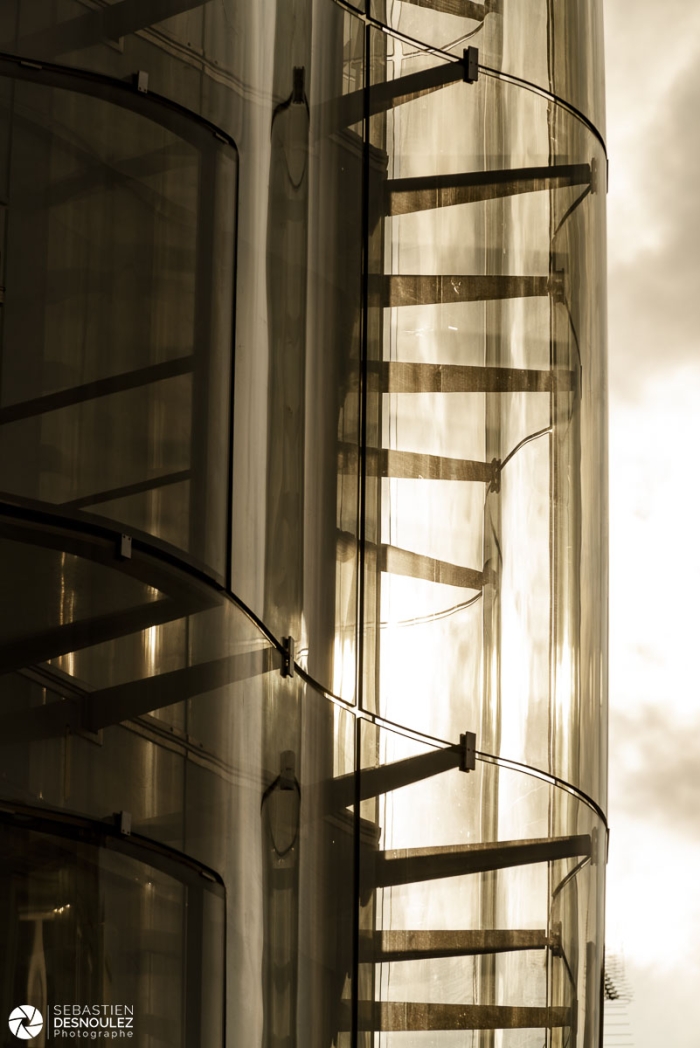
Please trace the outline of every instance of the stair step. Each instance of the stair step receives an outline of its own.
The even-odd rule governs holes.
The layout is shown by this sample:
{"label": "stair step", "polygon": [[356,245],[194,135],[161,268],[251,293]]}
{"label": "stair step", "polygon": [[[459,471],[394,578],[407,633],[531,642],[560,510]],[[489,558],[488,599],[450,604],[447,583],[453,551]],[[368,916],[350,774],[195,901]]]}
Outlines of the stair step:
{"label": "stair step", "polygon": [[148,386],[192,373],[194,366],[194,356],[182,356],[141,368],[100,379],[5,406],[0,409],[0,426],[36,417],[121,393]]}
{"label": "stair step", "polygon": [[[367,448],[365,453],[366,471],[367,475],[399,479],[420,479],[492,483],[498,478],[498,469],[497,462],[486,462],[387,449]],[[339,472],[354,475],[358,468],[358,446],[345,443],[339,446]]]}
{"label": "stair step", "polygon": [[367,858],[366,877],[371,880],[375,888],[393,886],[496,870],[562,859],[583,857],[592,855],[592,841],[588,834],[565,837],[398,850],[379,852]]}
{"label": "stair step", "polygon": [[[426,1003],[410,1002],[382,1002],[360,1001],[358,1007],[358,1026],[361,1031],[384,1031],[388,1032],[470,1030],[527,1029],[564,1028],[572,1025],[573,1013],[568,1007],[531,1007]],[[343,1002],[341,1013],[341,1030],[350,1030],[351,1007],[349,1002]]]}
{"label": "stair step", "polygon": [[560,292],[561,280],[542,275],[480,274],[455,274],[433,275],[396,274],[378,276],[371,282],[370,291],[378,295],[381,304],[386,307],[401,307],[417,305],[449,304],[462,302],[503,300],[533,297],[543,297]]}
{"label": "stair step", "polygon": [[444,87],[464,80],[465,68],[462,61],[448,61],[426,69],[371,86],[368,93],[361,89],[333,99],[320,108],[319,121],[321,132],[326,134],[349,127],[363,121],[368,106],[370,116],[382,113]]}
{"label": "stair step", "polygon": [[496,393],[570,391],[574,388],[574,372],[564,369],[544,370],[462,365],[432,364],[385,361],[370,371],[369,379],[370,389],[379,387],[385,393],[463,393],[467,392]]}
{"label": "stair step", "polygon": [[444,207],[487,200],[552,189],[592,184],[593,176],[590,163],[570,165],[557,165],[505,170],[471,172],[425,176],[390,180],[386,183],[385,211],[387,215],[394,216]]}
{"label": "stair step", "polygon": [[361,769],[359,775],[359,784],[355,773],[337,777],[316,787],[321,796],[321,804],[327,812],[338,811],[355,803],[359,786],[359,800],[367,800],[459,767],[464,759],[464,748],[459,745],[453,745],[373,768]]}
{"label": "stair step", "polygon": [[380,571],[390,574],[419,579],[435,583],[466,589],[481,590],[486,582],[484,571],[458,565],[388,545],[382,545],[380,549],[379,564]]}
{"label": "stair step", "polygon": [[40,665],[19,672],[62,696],[64,700],[13,712],[0,717],[0,734],[13,740],[47,738],[64,734],[68,724],[75,730],[96,731],[176,704],[236,682],[263,675],[279,668],[279,656],[275,650],[267,647],[97,690],[78,697],[75,689],[57,679],[53,682],[48,678],[47,669],[56,677],[58,672],[48,665],[44,671]]}
{"label": "stair step", "polygon": [[544,930],[477,930],[405,931],[378,931],[360,938],[360,960],[372,963],[395,962],[461,956],[469,956],[542,949],[554,943]]}
{"label": "stair step", "polygon": [[482,22],[487,14],[500,9],[500,0],[487,0],[483,3],[478,3],[473,0],[403,0],[413,5],[429,9],[437,13],[445,13]]}

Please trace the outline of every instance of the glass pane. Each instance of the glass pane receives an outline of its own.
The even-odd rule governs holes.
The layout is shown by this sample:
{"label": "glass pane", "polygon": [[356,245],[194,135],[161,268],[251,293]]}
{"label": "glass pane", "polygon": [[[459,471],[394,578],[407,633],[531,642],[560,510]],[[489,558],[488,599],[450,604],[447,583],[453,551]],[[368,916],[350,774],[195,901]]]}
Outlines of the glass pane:
{"label": "glass pane", "polygon": [[[606,837],[597,817],[586,805],[544,781],[488,763],[477,762],[476,770],[465,774],[460,768],[457,747],[439,750],[365,723],[363,727],[361,909],[360,944],[360,1023],[370,1044],[458,1045],[494,1029],[497,1045],[542,1045],[546,1029],[553,1044],[564,1047],[591,1005],[581,1003],[598,959],[590,946],[602,929],[600,905]],[[595,1022],[596,1004],[584,1021]]]}
{"label": "glass pane", "polygon": [[603,34],[602,0],[591,0],[584,4],[571,0],[553,4],[545,0],[523,0],[515,5],[498,0],[371,0],[371,13],[391,29],[397,30],[418,43],[396,42],[394,46],[404,59],[415,55],[422,45],[430,45],[460,57],[467,46],[479,48],[479,63],[491,71],[507,73],[549,91],[579,109],[605,134]]}
{"label": "glass pane", "polygon": [[0,489],[25,499],[50,503],[71,514],[105,517],[129,530],[146,533],[185,551],[223,576],[226,556],[230,376],[236,163],[213,147],[209,156],[150,119],[85,94],[16,82],[10,108],[12,135],[8,143],[9,185],[3,254],[5,291],[0,382]]}
{"label": "glass pane", "polygon": [[87,5],[79,0],[64,0],[58,5],[49,0],[18,0],[16,18],[5,27],[4,49],[26,56],[99,72],[131,83],[137,69],[146,72],[148,90],[170,98],[192,110],[199,111],[202,104],[202,85],[208,82],[214,94],[221,81],[230,94],[234,40],[239,6],[232,0],[214,4],[205,0],[168,0],[164,3],[125,3],[115,0],[99,5]]}
{"label": "glass pane", "polygon": [[[98,826],[115,826],[114,813],[128,812],[133,835],[154,841],[183,858],[188,855],[218,873],[237,904],[228,909],[227,994],[248,1044],[302,1028],[315,1030],[315,1046],[343,1043],[345,1012],[352,998],[355,843],[355,719],[349,711],[304,685],[298,676],[283,679],[279,654],[234,604],[172,570],[163,573],[163,602],[171,611],[145,628],[129,613],[116,635],[37,663],[24,663],[3,677],[3,708],[0,714],[3,800],[39,817],[44,810],[80,811]],[[220,994],[224,977],[220,956],[202,955],[202,986]],[[89,580],[83,561],[83,575],[65,570],[64,584]],[[112,929],[119,942],[129,935],[127,926]],[[168,992],[181,999],[174,976]],[[202,1024],[214,1022],[203,1009]],[[97,592],[110,592],[107,582]]]}
{"label": "glass pane", "polygon": [[262,905],[252,927],[249,919],[239,919],[240,948],[250,957],[257,956],[255,992],[258,1003],[253,1010],[250,998],[239,1001],[251,1033],[257,1028],[257,1044],[294,1040],[300,1030],[313,1048],[334,1044],[349,1048],[344,1023],[353,988],[353,938],[355,846],[354,795],[355,732],[352,714],[301,683],[298,678],[284,679],[278,673],[268,675],[258,708],[250,704],[244,729],[256,749],[261,770],[258,782],[241,766],[239,792],[248,794],[246,835],[242,837],[240,824],[233,828],[228,853],[241,853],[233,868],[234,880],[244,885],[251,872],[256,878],[244,886]]}
{"label": "glass pane", "polygon": [[[99,636],[116,637],[126,629],[135,629],[141,621],[160,621],[167,606],[164,593],[158,588],[139,578],[69,552],[53,549],[51,540],[34,530],[31,535],[35,542],[17,541],[19,528],[9,529],[14,538],[0,537],[0,554],[3,559],[3,600],[0,606],[0,673],[47,660],[68,649],[88,644]],[[125,626],[130,618],[133,626]]]}
{"label": "glass pane", "polygon": [[[602,505],[604,454],[605,418],[600,274],[603,270],[603,152],[583,122],[543,98],[502,81],[483,79],[475,84],[440,82],[453,68],[430,55],[403,51],[398,41],[376,34],[371,140],[386,162],[370,169],[371,191],[385,215],[372,233],[369,420],[367,589],[376,642],[369,654],[369,706],[391,721],[451,741],[467,728],[477,731],[480,749],[553,772],[601,799],[605,787],[600,763],[603,725],[597,714],[604,688],[600,659],[606,643],[598,598],[605,579]],[[592,600],[586,600],[580,579],[593,579]],[[403,95],[401,78],[412,78]]]}
{"label": "glass pane", "polygon": [[235,522],[233,542],[233,588],[278,636],[294,636],[300,665],[336,696],[355,701],[357,578],[359,524],[363,212],[362,90],[364,79],[364,23],[331,2],[319,9],[317,30],[325,41],[315,50],[298,30],[307,15],[295,14],[294,4],[281,4],[271,46],[275,57],[270,106],[258,119],[269,147],[241,155],[252,168],[251,210],[241,215],[236,373],[233,499]]}
{"label": "glass pane", "polygon": [[45,1024],[39,1042],[58,1037],[132,1037],[134,1042],[152,1048],[166,1041],[173,1046],[221,1044],[223,1029],[223,998],[221,979],[204,982],[201,972],[221,967],[223,957],[224,901],[206,889],[182,882],[162,870],[123,853],[2,823],[0,830],[3,864],[2,923],[5,948],[0,955],[2,984],[12,999],[38,1007]]}

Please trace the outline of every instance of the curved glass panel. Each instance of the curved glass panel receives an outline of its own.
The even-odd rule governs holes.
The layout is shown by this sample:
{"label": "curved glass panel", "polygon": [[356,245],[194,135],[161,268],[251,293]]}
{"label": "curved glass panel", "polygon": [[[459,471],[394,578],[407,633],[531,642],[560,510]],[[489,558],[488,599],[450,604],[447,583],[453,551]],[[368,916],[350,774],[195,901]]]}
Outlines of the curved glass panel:
{"label": "curved glass panel", "polygon": [[184,551],[223,577],[226,562],[236,158],[231,150],[216,147],[214,137],[205,152],[146,116],[76,91],[17,81],[6,86],[2,149],[7,182],[3,208],[3,259],[2,354],[0,374],[0,491],[30,501],[48,503],[71,515],[107,518],[125,531],[146,533]]}
{"label": "curved glass panel", "polygon": [[[527,0],[518,5],[466,0],[205,0],[16,0],[0,6],[0,279],[3,293],[0,383],[0,556],[8,599],[0,612],[0,834],[12,861],[0,907],[10,958],[0,989],[44,1009],[58,995],[117,993],[136,995],[147,1045],[361,1048],[471,1045],[487,1048],[590,1048],[598,1037],[605,829],[594,802],[605,800],[605,347],[603,147],[585,118],[600,120],[600,4]],[[462,48],[480,48],[479,81],[463,83]],[[79,935],[87,950],[67,970]]]}
{"label": "curved glass panel", "polygon": [[[23,811],[24,841],[34,821],[78,813],[112,838],[125,819],[135,842],[157,842],[170,863],[197,861],[220,876],[234,902],[227,914],[226,1006],[238,1017],[230,1032],[252,1044],[292,1035],[297,1028],[316,1031],[306,1043],[325,1048],[340,1034],[353,985],[355,734],[352,714],[293,678],[282,677],[280,654],[236,605],[203,583],[134,549],[131,560],[120,559],[88,536],[13,523],[13,546],[0,552],[21,571],[25,588],[12,594],[24,611],[12,634],[9,615],[2,619],[2,708],[0,712],[0,811]],[[136,995],[141,1015],[160,1014],[163,999],[182,1001],[178,947],[166,925],[178,930],[176,907],[193,912],[182,891],[171,900],[168,887],[153,889],[139,873],[132,890],[157,891],[161,910],[155,925],[144,909],[142,930],[136,922],[139,895],[123,913],[106,902],[103,911],[114,983]],[[201,960],[201,1035],[176,1013],[168,1043],[206,1046],[221,1042],[221,1026],[212,1026],[210,994],[223,994],[224,971],[221,954]],[[151,985],[134,970],[122,985],[120,951],[133,957],[162,959],[152,970],[158,986],[148,1010],[142,1002]],[[63,1001],[68,989],[60,980],[50,982],[51,1000]],[[84,868],[83,859],[72,852],[61,859],[66,870]],[[87,1004],[101,1003],[106,989],[95,981]],[[15,921],[25,912],[14,894],[6,900]],[[27,967],[20,965],[14,978],[29,991]],[[46,594],[60,594],[62,605],[45,608]],[[24,992],[17,998],[41,1008],[41,1001]],[[44,961],[54,972],[59,945]],[[220,938],[224,925],[222,912],[214,920]],[[31,890],[31,875],[25,871],[24,891]],[[88,889],[72,880],[70,892]]]}
{"label": "curved glass panel", "polygon": [[516,77],[550,92],[577,108],[604,134],[605,129],[603,30],[603,0],[595,0],[582,4],[575,0],[554,3],[550,0],[527,0],[514,4],[497,0],[371,0],[371,13],[390,29],[395,30],[418,42],[416,48],[408,42],[393,42],[393,50],[404,60],[419,53],[421,46],[431,46],[462,57],[464,47],[478,47],[480,65]]}
{"label": "curved glass panel", "polygon": [[435,750],[387,730],[363,724],[362,809],[360,968],[359,1028],[374,1032],[368,1044],[400,1044],[409,1031],[417,1044],[431,1032],[431,1045],[461,1045],[467,1030],[476,1038],[498,1029],[499,1044],[541,1046],[545,1035],[558,1046],[574,1043],[578,1030],[584,1044],[597,1028],[599,981],[602,888],[606,833],[594,811],[565,792],[522,773],[479,762],[473,772],[459,771],[456,749]]}
{"label": "curved glass panel", "polygon": [[[372,194],[385,214],[375,231],[377,270],[371,276],[377,335],[368,406],[379,446],[368,462],[368,486],[376,501],[376,555],[368,583],[377,607],[376,709],[383,717],[433,736],[454,740],[466,727],[477,731],[482,750],[542,768],[575,784],[599,800],[604,797],[604,668],[605,509],[604,249],[604,157],[596,139],[579,120],[539,96],[497,79],[435,87],[428,79],[450,69],[430,56],[382,62],[385,36],[377,34],[376,99],[390,87],[395,103],[373,117],[373,143],[386,151],[386,172],[374,175]],[[412,93],[400,94],[403,76]]]}
{"label": "curved glass panel", "polygon": [[[96,72],[134,85],[134,90],[144,90],[167,98],[218,123],[230,133],[240,108],[233,96],[249,80],[235,61],[246,47],[237,41],[242,29],[248,37],[256,28],[255,12],[231,0],[216,3],[205,0],[166,0],[160,3],[111,0],[105,4],[70,0],[57,6],[50,0],[15,0],[4,5],[0,16],[1,50],[33,59]],[[146,76],[138,83],[137,70]]]}
{"label": "curved glass panel", "polygon": [[3,856],[2,920],[4,948],[1,955],[0,980],[9,1002],[21,1001],[39,1009],[45,1025],[37,1043],[64,1037],[127,1039],[151,1048],[166,1041],[173,1046],[222,1044],[224,1012],[222,965],[224,954],[224,900],[203,877],[197,882],[185,867],[179,880],[175,863],[167,871],[131,856],[68,837],[35,832],[0,822],[0,845]]}
{"label": "curved glass panel", "polygon": [[241,216],[234,434],[232,587],[278,636],[294,636],[300,664],[324,686],[347,701],[355,701],[357,605],[359,486],[361,463],[360,390],[362,333],[363,182],[362,89],[364,78],[364,24],[329,0],[323,0],[315,13],[311,41],[299,31],[305,16],[294,4],[282,4],[268,45],[273,80],[256,117],[257,137],[242,141],[242,169],[247,165],[249,181],[242,190],[250,206]]}
{"label": "curved glass panel", "polygon": [[[257,4],[191,3],[86,5],[77,1],[60,6],[19,4],[2,29],[9,52],[110,77],[130,107],[156,98],[172,101],[209,120],[241,142],[245,201],[239,224],[237,386],[234,428],[232,587],[278,636],[294,635],[301,663],[327,688],[349,701],[355,697],[359,455],[359,393],[362,275],[362,107],[351,125],[325,136],[334,107],[364,85],[364,24],[329,0],[317,5],[312,24],[304,2],[287,3],[269,20]],[[95,219],[89,261],[106,271],[101,283],[115,285],[109,265],[119,244],[131,243],[133,228],[157,224],[152,245],[144,241],[138,265],[129,260],[134,288],[119,269],[121,321],[110,310],[114,293],[87,288],[91,323],[68,316],[71,325],[92,328],[110,346],[117,336],[152,340],[158,371],[140,378],[149,383],[103,396],[97,408],[70,404],[55,410],[44,441],[75,466],[72,438],[95,450],[81,473],[47,493],[79,512],[103,515],[180,547],[223,577],[226,518],[220,515],[219,497],[226,497],[225,465],[228,446],[227,371],[220,352],[230,318],[233,214],[226,211],[226,163],[216,136],[209,134],[209,145],[221,170],[209,171],[197,148],[164,141],[157,149],[128,152],[140,120],[131,114],[118,118],[93,99],[75,107],[74,128],[110,125],[119,144],[114,161],[135,180],[142,169],[147,184],[133,205],[124,186],[105,172],[102,203],[95,189],[82,226]],[[143,435],[133,432],[118,461],[102,461],[104,443],[123,429],[123,417],[142,419]],[[157,195],[164,181],[177,206],[161,216]],[[26,441],[31,422],[9,422],[8,439]],[[71,264],[80,272],[86,260],[75,249]],[[92,177],[103,155],[88,159]],[[83,90],[99,90],[88,79]]]}

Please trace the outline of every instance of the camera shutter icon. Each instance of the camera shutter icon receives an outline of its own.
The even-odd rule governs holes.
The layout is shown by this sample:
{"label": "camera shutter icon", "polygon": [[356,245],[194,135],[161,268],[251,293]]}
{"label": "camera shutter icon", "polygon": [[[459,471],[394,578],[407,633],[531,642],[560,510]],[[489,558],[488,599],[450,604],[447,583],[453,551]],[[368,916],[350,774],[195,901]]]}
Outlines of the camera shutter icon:
{"label": "camera shutter icon", "polygon": [[35,1038],[41,1031],[43,1027],[43,1016],[38,1009],[30,1005],[22,1005],[15,1008],[10,1014],[8,1023],[11,1033],[19,1039],[28,1040]]}

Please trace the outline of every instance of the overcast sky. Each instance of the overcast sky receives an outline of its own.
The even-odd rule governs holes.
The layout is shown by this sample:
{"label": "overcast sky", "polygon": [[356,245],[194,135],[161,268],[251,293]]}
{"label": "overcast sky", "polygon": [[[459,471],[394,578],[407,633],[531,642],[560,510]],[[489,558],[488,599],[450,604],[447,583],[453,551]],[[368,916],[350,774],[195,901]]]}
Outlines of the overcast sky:
{"label": "overcast sky", "polygon": [[624,951],[635,998],[630,1011],[635,1048],[698,1048],[700,1041],[700,469],[700,2],[687,0],[605,0],[608,89],[610,337],[611,639],[611,845],[608,875],[608,951]]}

